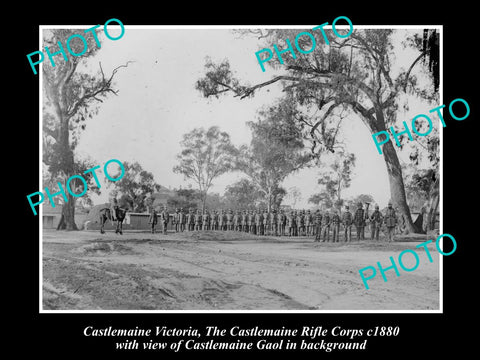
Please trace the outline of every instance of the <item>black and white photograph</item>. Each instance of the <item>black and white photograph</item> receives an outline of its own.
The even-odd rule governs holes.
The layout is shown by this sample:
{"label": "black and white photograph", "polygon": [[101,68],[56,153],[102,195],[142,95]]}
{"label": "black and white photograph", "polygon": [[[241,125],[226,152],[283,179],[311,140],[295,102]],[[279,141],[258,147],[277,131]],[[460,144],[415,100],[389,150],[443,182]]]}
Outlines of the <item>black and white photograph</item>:
{"label": "black and white photograph", "polygon": [[38,56],[29,58],[32,71],[38,71],[40,94],[40,191],[27,198],[32,211],[39,219],[39,309],[40,313],[84,312],[276,312],[320,313],[327,312],[407,312],[440,313],[443,309],[443,260],[454,239],[442,236],[443,135],[447,114],[458,120],[470,113],[467,100],[442,99],[443,31],[442,25],[359,26],[341,14],[327,25],[235,26],[130,25],[115,18],[104,26],[41,26],[40,49],[50,49],[41,62]]}

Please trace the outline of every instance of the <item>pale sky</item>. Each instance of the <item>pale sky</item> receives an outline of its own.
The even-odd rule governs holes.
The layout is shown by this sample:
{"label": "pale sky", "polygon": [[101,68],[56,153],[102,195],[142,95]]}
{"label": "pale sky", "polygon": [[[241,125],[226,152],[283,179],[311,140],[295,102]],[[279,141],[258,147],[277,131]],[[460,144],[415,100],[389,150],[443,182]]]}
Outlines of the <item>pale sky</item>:
{"label": "pale sky", "polygon": [[[129,61],[135,62],[117,72],[115,79],[118,96],[111,96],[100,106],[98,115],[87,121],[86,131],[82,132],[76,152],[79,157],[88,156],[103,167],[104,163],[113,158],[125,162],[138,161],[144,169],[153,173],[157,183],[170,188],[186,187],[190,184],[195,188],[195,184],[174,173],[171,169],[176,165],[175,156],[181,151],[179,143],[183,134],[197,127],[219,126],[221,130],[228,132],[234,145],[248,144],[250,140],[250,131],[245,122],[256,120],[255,114],[262,106],[271,104],[281,93],[279,86],[271,86],[258,91],[253,98],[240,100],[228,94],[217,99],[205,99],[194,87],[195,81],[202,76],[206,55],[214,61],[227,59],[239,78],[252,84],[268,80],[276,73],[270,68],[262,72],[254,55],[261,43],[254,37],[240,39],[227,29],[207,29],[198,27],[194,29],[130,27],[126,25],[125,34],[120,40],[112,41],[102,37],[102,47],[94,58],[89,59],[89,67],[97,68],[100,61],[106,74],[111,73],[112,69]],[[348,145],[348,150],[356,154],[357,162],[351,187],[344,191],[345,198],[363,193],[371,194],[382,208],[391,197],[384,160],[378,153],[370,133],[358,117],[344,119],[343,133]],[[311,195],[322,190],[317,184],[318,169],[307,169],[290,176],[282,185],[287,189],[294,187],[300,188],[302,198],[296,206],[302,208],[313,207],[307,201]],[[223,194],[225,187],[243,177],[241,173],[231,173],[216,179],[210,191]],[[409,113],[403,114],[408,123],[414,115],[428,112],[433,106],[411,102]],[[410,64],[417,54],[402,51],[402,64]],[[108,190],[106,186],[101,197],[92,196],[95,204],[108,200]],[[101,177],[102,185],[108,182]]]}

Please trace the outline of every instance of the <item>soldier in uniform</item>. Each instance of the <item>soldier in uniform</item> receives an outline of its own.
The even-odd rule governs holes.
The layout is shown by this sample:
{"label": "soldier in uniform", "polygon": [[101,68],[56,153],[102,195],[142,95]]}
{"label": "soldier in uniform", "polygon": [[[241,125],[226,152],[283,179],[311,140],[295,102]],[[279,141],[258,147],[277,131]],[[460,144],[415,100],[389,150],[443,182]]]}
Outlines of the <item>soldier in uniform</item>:
{"label": "soldier in uniform", "polygon": [[226,221],[227,226],[227,230],[229,231],[233,231],[233,213],[231,209],[228,209],[226,216],[227,223]]}
{"label": "soldier in uniform", "polygon": [[277,216],[276,211],[274,208],[270,214],[269,224],[270,230],[270,234],[276,236],[277,236]]}
{"label": "soldier in uniform", "polygon": [[288,233],[289,238],[290,237],[293,235],[294,231],[294,212],[292,211],[286,215],[286,229]]}
{"label": "soldier in uniform", "polygon": [[387,241],[392,242],[390,241],[394,241],[394,237],[395,227],[397,224],[397,218],[395,212],[395,211],[392,206],[392,202],[390,201],[389,201],[387,210],[386,211],[384,218],[385,225],[387,226]]}
{"label": "soldier in uniform", "polygon": [[297,211],[295,210],[292,215],[292,228],[293,236],[298,236],[298,230],[297,215]]}
{"label": "soldier in uniform", "polygon": [[197,231],[201,230],[202,222],[202,217],[201,213],[199,209],[197,209],[197,211],[195,215],[195,231]]}
{"label": "soldier in uniform", "polygon": [[379,206],[377,204],[374,211],[370,216],[371,236],[371,240],[379,240],[379,234],[381,226],[383,220],[383,216],[379,210]]}
{"label": "soldier in uniform", "polygon": [[240,221],[240,215],[238,210],[236,210],[233,215],[233,229],[234,231],[238,231],[238,229]]}
{"label": "soldier in uniform", "polygon": [[306,236],[312,236],[313,234],[312,230],[313,220],[310,210],[307,210],[305,217],[305,222]]}
{"label": "soldier in uniform", "polygon": [[263,216],[261,212],[261,210],[256,209],[254,212],[254,233],[257,235],[261,235],[262,233],[262,228]]}
{"label": "soldier in uniform", "polygon": [[314,221],[315,223],[315,242],[319,242],[321,237],[322,216],[322,215],[319,209],[316,210]]}
{"label": "soldier in uniform", "polygon": [[195,219],[194,215],[193,210],[192,208],[189,208],[189,212],[188,212],[186,221],[187,225],[187,230],[189,231],[193,231],[194,229],[194,222],[195,224],[194,217]]}
{"label": "soldier in uniform", "polygon": [[160,216],[162,222],[163,228],[162,226],[163,232],[163,234],[167,234],[167,227],[169,220],[169,214],[165,205],[164,208]]}
{"label": "soldier in uniform", "polygon": [[267,208],[265,208],[262,217],[263,235],[269,235],[271,230],[270,227],[270,213],[269,213]]}
{"label": "soldier in uniform", "polygon": [[245,209],[242,211],[241,222],[242,230],[243,232],[247,232],[248,230],[248,216]]}
{"label": "soldier in uniform", "polygon": [[330,213],[327,211],[326,211],[322,218],[323,237],[322,243],[326,241],[329,242],[330,230],[331,219],[330,218]]}
{"label": "soldier in uniform", "polygon": [[295,222],[297,226],[296,236],[298,236],[302,235],[302,212],[303,211],[299,210],[295,212]]}
{"label": "soldier in uniform", "polygon": [[185,231],[186,217],[185,212],[184,214],[183,208],[180,208],[178,217],[179,221],[179,226],[180,232],[184,232]]}
{"label": "soldier in uniform", "polygon": [[248,214],[248,232],[251,234],[255,234],[255,215],[253,211],[254,210],[250,210]]}
{"label": "soldier in uniform", "polygon": [[357,240],[364,239],[363,234],[363,230],[365,223],[365,215],[362,203],[360,202],[359,201],[357,209],[355,212],[353,221],[356,228],[357,236]]}
{"label": "soldier in uniform", "polygon": [[345,206],[345,211],[342,217],[342,222],[344,226],[345,230],[345,241],[351,242],[351,232],[353,221],[353,217],[350,211],[349,210],[349,205]]}
{"label": "soldier in uniform", "polygon": [[202,217],[202,230],[209,230],[210,218],[210,216],[207,210],[208,209],[204,209]]}
{"label": "soldier in uniform", "polygon": [[213,210],[211,211],[210,222],[210,230],[217,230],[218,228],[218,215],[217,210]]}
{"label": "soldier in uniform", "polygon": [[284,236],[285,224],[285,215],[283,209],[280,209],[280,210],[277,215],[277,234],[280,236]]}
{"label": "soldier in uniform", "polygon": [[152,210],[149,219],[148,223],[151,224],[151,232],[152,234],[155,233],[155,227],[158,221],[157,212],[156,210],[152,208]]}
{"label": "soldier in uniform", "polygon": [[299,230],[303,237],[307,235],[307,227],[305,225],[305,210],[302,210],[301,214],[300,215],[300,223]]}
{"label": "soldier in uniform", "polygon": [[180,209],[176,208],[172,218],[172,224],[175,230],[175,232],[179,232],[180,228],[179,219],[179,210]]}
{"label": "soldier in uniform", "polygon": [[225,214],[223,209],[222,208],[219,215],[218,222],[219,230],[221,231],[225,230],[226,220]]}
{"label": "soldier in uniform", "polygon": [[341,220],[337,210],[333,210],[333,214],[331,220],[333,231],[332,236],[333,234],[333,242],[339,242],[339,238],[340,224]]}

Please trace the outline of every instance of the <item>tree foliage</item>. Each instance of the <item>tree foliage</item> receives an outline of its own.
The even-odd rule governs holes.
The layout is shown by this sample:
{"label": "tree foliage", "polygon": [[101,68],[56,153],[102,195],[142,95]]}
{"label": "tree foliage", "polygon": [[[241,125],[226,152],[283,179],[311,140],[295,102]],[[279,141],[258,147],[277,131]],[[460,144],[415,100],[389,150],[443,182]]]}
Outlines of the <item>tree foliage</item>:
{"label": "tree foliage", "polygon": [[238,150],[232,145],[229,134],[221,131],[217,126],[213,126],[206,130],[203,128],[197,128],[188,133],[184,134],[183,138],[181,142],[182,150],[177,156],[178,164],[173,169],[174,172],[184,175],[185,178],[192,180],[196,183],[203,197],[203,206],[205,206],[205,202],[208,191],[213,184],[213,180],[226,173],[234,169]]}
{"label": "tree foliage", "polygon": [[141,165],[137,162],[130,163],[128,162],[123,162],[125,173],[121,179],[113,184],[114,189],[111,195],[117,199],[120,206],[126,206],[130,211],[137,212],[142,212],[147,210],[148,202],[152,195],[154,193],[160,190],[160,186],[155,182],[153,174],[143,169]]}
{"label": "tree foliage", "polygon": [[252,132],[252,139],[249,146],[242,146],[236,167],[245,174],[261,193],[269,209],[273,206],[279,206],[285,193],[281,185],[287,176],[309,165],[312,159],[311,154],[305,149],[299,129],[295,125],[295,113],[292,100],[287,98],[280,100],[276,103],[261,110],[258,114],[258,122],[247,122]]}

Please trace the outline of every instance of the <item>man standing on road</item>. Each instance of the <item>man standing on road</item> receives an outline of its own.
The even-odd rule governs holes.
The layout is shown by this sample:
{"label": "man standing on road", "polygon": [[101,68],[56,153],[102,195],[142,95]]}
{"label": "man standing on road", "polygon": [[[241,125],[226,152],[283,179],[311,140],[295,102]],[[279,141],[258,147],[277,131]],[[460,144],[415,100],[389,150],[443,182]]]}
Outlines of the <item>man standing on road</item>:
{"label": "man standing on road", "polygon": [[340,217],[336,209],[334,209],[331,221],[333,229],[333,238],[332,242],[338,242],[339,240],[340,222],[341,222]]}
{"label": "man standing on road", "polygon": [[308,236],[312,236],[312,216],[310,210],[307,210],[307,212],[305,216],[305,223],[306,235]]}
{"label": "man standing on road", "polygon": [[209,230],[210,218],[210,216],[207,209],[204,209],[203,215],[202,218],[202,230],[205,230],[203,231]]}
{"label": "man standing on road", "polygon": [[321,229],[322,223],[322,215],[319,209],[316,210],[314,221],[315,223],[315,231],[314,229],[315,235],[315,242],[319,242],[321,238],[321,233],[322,233]]}
{"label": "man standing on road", "polygon": [[285,215],[283,209],[280,209],[280,210],[277,215],[277,232],[279,236],[283,236],[285,235],[284,230],[285,232]]}
{"label": "man standing on road", "polygon": [[176,233],[179,232],[180,228],[180,222],[179,213],[179,209],[177,208],[176,207],[175,211],[174,215],[173,213],[172,224],[174,228]]}
{"label": "man standing on road", "polygon": [[262,216],[263,234],[264,235],[269,235],[270,233],[270,226],[269,221],[270,217],[270,213],[269,213],[267,208],[265,208]]}
{"label": "man standing on road", "polygon": [[195,216],[194,211],[191,207],[189,210],[188,226],[188,230],[190,231],[194,231],[195,229]]}
{"label": "man standing on road", "polygon": [[392,202],[390,201],[389,201],[387,210],[384,218],[385,224],[387,227],[387,241],[390,242],[394,241],[394,237],[395,227],[397,224],[397,218],[395,212],[395,211],[392,206]]}
{"label": "man standing on road", "polygon": [[357,234],[357,240],[363,240],[363,230],[365,218],[365,214],[364,212],[363,205],[360,201],[358,204],[357,210],[355,212],[353,221],[355,225]]}
{"label": "man standing on road", "polygon": [[330,228],[331,222],[330,213],[327,211],[326,211],[322,219],[323,237],[322,243],[326,241],[329,242]]}
{"label": "man standing on road", "polygon": [[262,228],[263,216],[261,210],[257,209],[258,210],[255,210],[254,218],[255,224],[255,234],[258,235],[262,235]]}
{"label": "man standing on road", "polygon": [[270,213],[269,225],[270,229],[270,235],[278,236],[277,235],[277,218],[276,211],[274,208]]}
{"label": "man standing on road", "polygon": [[167,227],[169,220],[169,214],[165,205],[164,208],[161,214],[161,218],[162,224],[163,234],[167,234]]}
{"label": "man standing on road", "polygon": [[185,231],[186,219],[186,215],[183,210],[183,208],[180,208],[178,219],[179,218],[180,233]]}
{"label": "man standing on road", "polygon": [[202,215],[199,208],[197,211],[195,215],[195,231],[197,231],[201,230],[202,222]]}
{"label": "man standing on road", "polygon": [[351,232],[353,221],[353,217],[350,211],[349,212],[349,207],[348,205],[344,207],[346,209],[342,217],[342,222],[345,228],[345,242],[350,242],[351,240]]}
{"label": "man standing on road", "polygon": [[241,222],[242,228],[242,232],[248,232],[248,215],[245,209],[244,211],[243,209],[242,214]]}
{"label": "man standing on road", "polygon": [[379,210],[379,206],[377,205],[376,204],[374,212],[372,213],[370,217],[371,235],[371,240],[379,240],[379,234],[381,225],[383,220],[383,216]]}
{"label": "man standing on road", "polygon": [[152,208],[152,209],[148,223],[151,224],[151,232],[152,234],[155,233],[155,227],[158,221],[157,213],[155,209]]}
{"label": "man standing on road", "polygon": [[248,219],[247,221],[250,235],[255,233],[255,216],[253,210],[250,210],[248,215]]}

